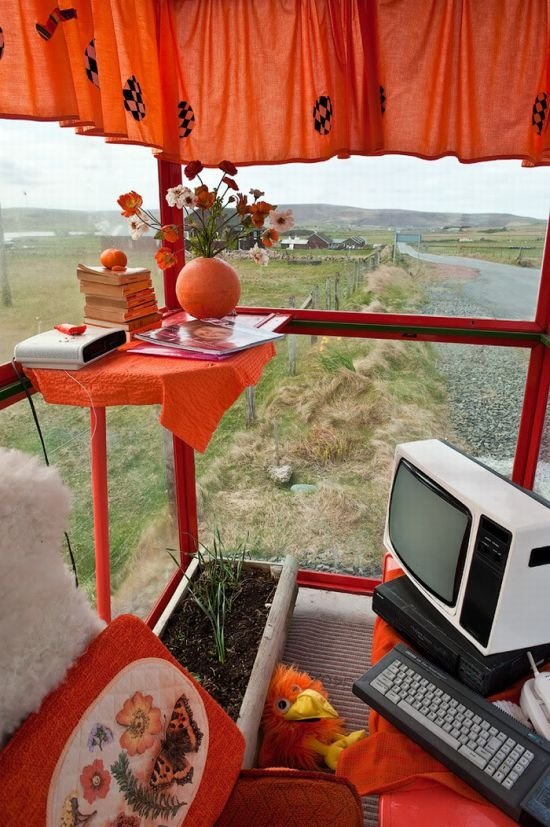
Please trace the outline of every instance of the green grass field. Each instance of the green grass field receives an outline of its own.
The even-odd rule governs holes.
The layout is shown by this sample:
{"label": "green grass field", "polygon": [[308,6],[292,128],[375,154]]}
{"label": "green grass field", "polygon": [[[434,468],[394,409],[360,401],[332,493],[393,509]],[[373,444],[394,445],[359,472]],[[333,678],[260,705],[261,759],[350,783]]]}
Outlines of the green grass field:
{"label": "green grass field", "polygon": [[[387,478],[395,442],[434,435],[453,437],[448,433],[445,386],[438,375],[435,353],[429,344],[322,337],[314,341],[298,336],[298,375],[288,376],[286,340],[277,345],[278,355],[267,366],[257,389],[257,422],[247,428],[243,397],[225,415],[205,454],[196,454],[200,531],[205,543],[220,528],[226,548],[246,541],[256,554],[272,559],[292,550],[303,564],[369,574],[378,570]],[[159,595],[153,586],[160,566],[164,579],[172,564],[166,550],[177,546],[165,460],[171,442],[158,424],[158,411],[152,407],[122,407],[108,409],[109,504],[111,527],[111,560],[113,587],[131,591],[132,610],[141,611]],[[7,259],[12,306],[0,306],[1,361],[11,358],[14,342],[61,321],[81,321],[83,303],[75,273],[77,262],[95,263],[99,252],[95,238],[41,239],[25,249],[9,249]],[[286,306],[291,295],[299,307],[315,285],[322,287],[339,272],[342,286],[342,309],[362,310],[375,300],[388,310],[411,309],[422,300],[422,279],[390,265],[366,275],[360,290],[346,298],[343,283],[354,274],[355,256],[322,257],[322,263],[290,264],[281,256],[262,269],[249,260],[234,261],[242,279],[242,306]],[[36,405],[51,460],[75,496],[70,529],[81,579],[92,596],[94,563],[89,472],[89,412],[68,406],[47,405],[35,394]],[[40,454],[40,446],[26,400],[0,412],[0,444]],[[293,481],[313,483],[319,488],[313,495],[297,496],[273,483],[266,470],[278,462],[290,462],[294,472]],[[161,296],[161,277],[154,273],[157,296]],[[148,264],[145,260],[129,260],[132,266]]]}

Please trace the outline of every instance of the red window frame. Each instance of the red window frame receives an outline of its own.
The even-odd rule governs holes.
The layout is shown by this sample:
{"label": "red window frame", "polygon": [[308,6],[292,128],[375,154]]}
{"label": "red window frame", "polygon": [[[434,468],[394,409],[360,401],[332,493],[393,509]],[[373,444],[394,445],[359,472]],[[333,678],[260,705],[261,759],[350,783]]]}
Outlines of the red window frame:
{"label": "red window frame", "polygon": [[[530,348],[530,354],[512,474],[513,481],[528,488],[533,487],[544,426],[550,386],[550,220],[547,229],[541,271],[538,302],[534,321],[495,320],[455,317],[431,317],[409,314],[380,314],[340,311],[307,310],[278,308],[290,317],[284,328],[284,333],[423,341]],[[185,568],[198,543],[194,451],[187,445],[174,436],[175,483],[182,567]],[[346,592],[370,594],[377,580],[303,570],[297,579],[300,585]],[[181,166],[159,160],[158,172],[160,213],[162,224],[183,222],[181,211],[168,206],[164,197],[167,188],[176,186],[182,182]],[[15,403],[25,397],[12,365],[8,363],[0,366],[0,409]],[[184,251],[176,249],[177,263],[164,273],[164,298],[166,309],[178,308],[175,290],[177,274],[185,262]],[[148,620],[150,624],[155,622],[181,578],[182,572],[178,571],[165,590]],[[266,308],[248,308],[252,313]]]}

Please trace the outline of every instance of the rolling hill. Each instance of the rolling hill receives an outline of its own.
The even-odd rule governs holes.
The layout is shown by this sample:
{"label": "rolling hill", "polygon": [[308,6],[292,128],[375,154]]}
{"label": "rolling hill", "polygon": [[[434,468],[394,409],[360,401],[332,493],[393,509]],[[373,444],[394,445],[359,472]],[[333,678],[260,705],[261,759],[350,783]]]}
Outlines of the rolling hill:
{"label": "rolling hill", "polygon": [[[546,224],[545,220],[504,213],[459,213],[427,212],[392,209],[376,210],[326,204],[291,204],[279,206],[293,209],[296,225],[309,227],[315,230],[330,228],[345,231],[377,228],[387,230],[405,229],[434,230],[449,227],[494,228]],[[96,211],[56,210],[33,208],[3,208],[2,214],[4,232],[32,232],[40,230],[64,234],[77,232],[127,236],[128,232],[127,223],[117,210]]]}

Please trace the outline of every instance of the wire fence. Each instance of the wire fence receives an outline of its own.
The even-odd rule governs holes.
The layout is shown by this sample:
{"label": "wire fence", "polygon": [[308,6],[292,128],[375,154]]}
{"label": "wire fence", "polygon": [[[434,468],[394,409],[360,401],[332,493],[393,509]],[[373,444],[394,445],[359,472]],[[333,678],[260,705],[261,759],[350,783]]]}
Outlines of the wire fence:
{"label": "wire fence", "polygon": [[[382,250],[377,250],[363,258],[358,258],[353,261],[353,268],[344,273],[338,271],[323,283],[313,286],[311,291],[298,306],[295,294],[288,297],[287,308],[340,310],[344,300],[351,298],[364,284],[365,274],[379,268]],[[287,370],[289,376],[297,376],[298,344],[299,334],[287,334]],[[256,422],[256,386],[248,386],[245,394],[246,408],[246,424],[251,425]],[[310,346],[315,346],[318,339],[317,335],[310,335]]]}

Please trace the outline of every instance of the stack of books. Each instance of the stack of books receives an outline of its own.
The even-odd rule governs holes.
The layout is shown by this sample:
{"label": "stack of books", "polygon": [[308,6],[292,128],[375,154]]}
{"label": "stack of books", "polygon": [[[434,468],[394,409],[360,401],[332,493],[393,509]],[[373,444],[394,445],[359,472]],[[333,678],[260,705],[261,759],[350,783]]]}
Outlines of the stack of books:
{"label": "stack of books", "polygon": [[159,312],[152,282],[150,271],[144,268],[127,268],[122,271],[113,271],[101,266],[95,267],[79,264],[77,268],[77,276],[80,282],[80,290],[85,296],[84,320],[87,324],[105,327],[120,327],[129,332],[157,326],[161,316]]}

